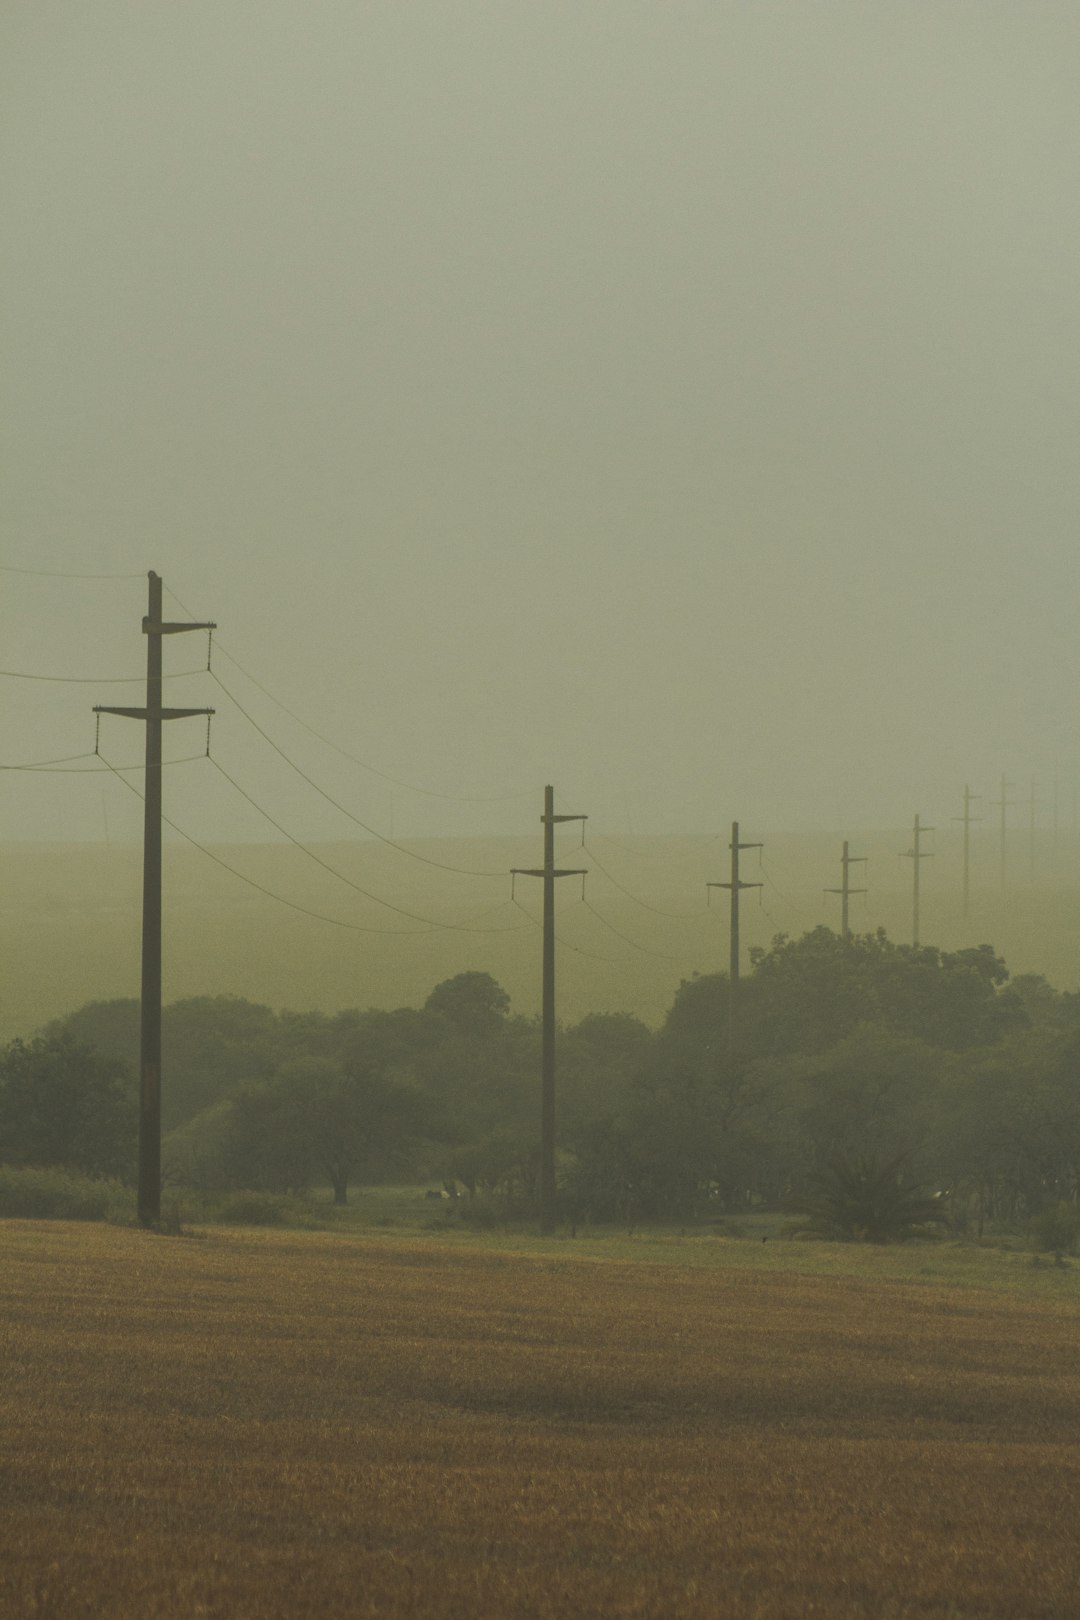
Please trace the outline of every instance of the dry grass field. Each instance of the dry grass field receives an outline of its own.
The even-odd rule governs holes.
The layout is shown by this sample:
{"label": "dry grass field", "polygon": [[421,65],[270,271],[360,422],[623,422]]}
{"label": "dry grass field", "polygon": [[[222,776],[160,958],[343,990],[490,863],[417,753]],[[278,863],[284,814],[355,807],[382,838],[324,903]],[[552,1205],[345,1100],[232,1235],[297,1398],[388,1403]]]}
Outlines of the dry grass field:
{"label": "dry grass field", "polygon": [[177,1240],[100,1226],[10,1222],[0,1225],[2,1284],[0,1410],[0,1613],[24,1620],[354,1617],[740,1617],[1065,1617],[1080,1613],[1080,1290],[1073,1270],[1001,1292],[889,1279],[470,1251],[429,1241],[303,1233],[221,1232]]}

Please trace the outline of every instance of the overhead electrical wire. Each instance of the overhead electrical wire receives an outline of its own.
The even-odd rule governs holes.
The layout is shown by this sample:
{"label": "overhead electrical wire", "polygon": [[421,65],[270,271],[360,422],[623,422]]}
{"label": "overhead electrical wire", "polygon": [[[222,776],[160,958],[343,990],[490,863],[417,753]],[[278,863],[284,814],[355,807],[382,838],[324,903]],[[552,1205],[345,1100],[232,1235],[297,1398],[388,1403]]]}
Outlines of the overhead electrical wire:
{"label": "overhead electrical wire", "polygon": [[784,903],[799,916],[809,920],[811,915],[794,902],[790,898],[778,885],[767,869],[759,854],[758,865],[766,881]]}
{"label": "overhead electrical wire", "polygon": [[[7,670],[0,670],[0,677],[32,681],[66,684],[94,685],[113,684],[140,684],[146,682],[146,674],[124,677],[80,677],[49,675],[27,672]],[[163,679],[170,680],[206,673],[205,668],[175,672],[163,675]]]}
{"label": "overhead electrical wire", "polygon": [[670,962],[676,959],[666,953],[658,951],[642,945],[610,923],[588,900],[583,898],[580,903],[607,928],[625,943],[644,954],[652,956]]}
{"label": "overhead electrical wire", "polygon": [[[455,931],[481,933],[503,933],[520,931],[520,924],[507,928],[479,927],[473,924],[440,923],[385,900],[360,885],[319,856],[308,846],[296,838],[227,772],[211,753],[209,761],[224,778],[268,823],[319,866],[367,899],[412,920]],[[491,907],[484,914],[490,914]]]}
{"label": "overhead electrical wire", "polygon": [[298,775],[316,792],[342,814],[368,834],[407,857],[418,861],[425,865],[460,875],[492,879],[505,877],[506,873],[458,867],[423,855],[388,837],[360,818],[325,790],[286,753],[244,707],[213,670],[210,676],[243,716],[285,762]]}
{"label": "overhead electrical wire", "polygon": [[706,908],[690,913],[672,912],[643,900],[615,878],[601,862],[587,842],[583,840],[582,846],[598,870],[622,893],[637,904],[647,910],[663,917],[686,921],[703,916]]}
{"label": "overhead electrical wire", "polygon": [[33,771],[58,770],[62,767],[71,766],[72,762],[95,757],[95,751],[89,751],[71,756],[64,756],[48,761],[0,765],[0,769],[18,771]]}
{"label": "overhead electrical wire", "polygon": [[[70,774],[83,775],[109,771],[115,773],[122,771],[141,770],[145,768],[145,760],[128,766],[115,766],[105,763],[99,766],[90,766],[78,767],[61,763],[28,765],[0,765],[0,770],[13,770],[36,771],[43,774]],[[205,758],[207,754],[203,751],[198,754],[161,762],[164,768],[194,762]],[[74,759],[90,759],[96,757],[105,758],[96,751],[85,754],[70,757]]]}
{"label": "overhead electrical wire", "polygon": [[20,567],[14,565],[0,564],[0,571],[30,576],[79,580],[106,580],[117,581],[139,579],[146,579],[146,572],[132,573],[105,573],[39,569]]}
{"label": "overhead electrical wire", "polygon": [[[213,862],[261,894],[289,908],[314,919],[348,931],[403,937],[413,937],[438,931],[442,925],[436,924],[420,928],[400,929],[353,923],[321,913],[279,895],[233,866],[202,844],[167,816],[162,815],[162,821],[187,842]],[[109,767],[123,784],[142,801],[145,796],[115,767]]]}
{"label": "overhead electrical wire", "polygon": [[[471,795],[453,794],[427,788],[395,776],[375,766],[345,749],[318,730],[288,706],[244,667],[219,640],[214,643],[216,650],[222,652],[240,673],[296,723],[329,748],[362,769],[390,784],[424,796],[457,803],[506,803],[534,796],[538,790],[534,788],[503,795]],[[165,588],[181,610],[192,616],[191,611],[170,588]]]}
{"label": "overhead electrical wire", "polygon": [[[560,935],[559,940],[560,948],[564,947],[584,957],[614,965],[633,960],[629,958],[613,958],[583,948],[566,939],[564,935]],[[516,897],[512,897],[512,902],[528,919],[531,924],[538,930],[542,929],[542,922],[532,916]],[[578,900],[574,905],[582,903]]]}

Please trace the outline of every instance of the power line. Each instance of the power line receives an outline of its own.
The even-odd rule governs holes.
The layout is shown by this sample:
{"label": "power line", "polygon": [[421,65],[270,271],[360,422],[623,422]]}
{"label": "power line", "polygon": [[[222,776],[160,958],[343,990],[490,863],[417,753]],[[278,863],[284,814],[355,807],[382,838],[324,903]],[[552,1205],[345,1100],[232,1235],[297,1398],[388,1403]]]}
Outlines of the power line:
{"label": "power line", "polygon": [[676,960],[666,953],[657,951],[643,946],[608,921],[588,900],[583,898],[580,902],[588,912],[595,917],[618,938],[640,952],[669,962]]}
{"label": "power line", "polygon": [[766,867],[759,853],[758,865],[767,883],[785,904],[799,916],[810,921],[810,914],[796,904],[779,886]]}
{"label": "power line", "polygon": [[[98,678],[59,676],[8,670],[0,670],[0,677],[32,681],[66,684],[141,684],[145,679],[144,675],[125,677]],[[182,678],[197,674],[206,674],[206,668],[177,672],[161,677],[166,680]]]}
{"label": "power line", "polygon": [[[387,783],[424,796],[452,802],[485,804],[506,803],[531,797],[536,791],[532,788],[506,795],[471,795],[453,794],[427,788],[395,776],[371,764],[345,749],[319,731],[288,706],[244,667],[228,649],[218,641],[215,645],[243,676],[291,719],[319,741],[344,758]],[[170,591],[175,601],[185,612],[189,611],[175,594]]]}
{"label": "power line", "polygon": [[214,681],[249,723],[294,771],[318,794],[356,825],[373,837],[407,857],[432,867],[461,875],[486,878],[501,878],[506,874],[483,870],[460,868],[420,854],[386,836],[357,816],[324,789],[297,764],[284,751],[234,696],[215,672],[211,672]]}
{"label": "power line", "polygon": [[[45,774],[71,774],[80,775],[103,773],[107,771],[118,772],[144,769],[144,762],[140,762],[126,766],[113,766],[106,763],[99,766],[87,766],[83,767],[67,766],[59,762],[52,764],[20,765],[0,765],[0,770],[12,770],[34,772]],[[162,768],[199,761],[207,757],[205,750],[198,754],[161,762]],[[74,759],[90,759],[101,756],[99,750],[94,752],[70,757]]]}
{"label": "power line", "polygon": [[657,915],[678,920],[690,920],[704,915],[704,910],[692,913],[675,913],[653,905],[643,900],[615,878],[596,856],[594,850],[583,841],[582,845],[598,870],[622,893],[643,908]]}
{"label": "power line", "polygon": [[[570,950],[576,954],[590,959],[606,963],[610,965],[616,965],[632,960],[628,958],[614,958],[591,951],[576,945],[564,937],[560,935],[560,946]],[[523,914],[534,928],[541,929],[542,925],[541,921],[532,916],[516,897],[512,896],[511,901]],[[578,900],[574,905],[582,903]]]}
{"label": "power line", "polygon": [[[261,894],[304,915],[345,930],[370,934],[412,937],[437,931],[438,925],[405,930],[352,923],[317,912],[274,892],[231,865],[200,842],[164,814],[162,821],[207,858]],[[120,773],[120,769],[111,767],[121,782],[141,800],[143,796],[135,785]]]}
{"label": "power line", "polygon": [[95,757],[95,750],[70,756],[62,756],[50,761],[0,765],[0,770],[29,771],[57,769],[76,761]]}
{"label": "power line", "polygon": [[138,579],[145,579],[145,573],[112,573],[78,572],[25,568],[12,565],[0,564],[0,571],[28,576],[80,580],[107,580],[116,581]]}
{"label": "power line", "polygon": [[272,826],[293,845],[326,871],[369,900],[411,920],[457,931],[481,933],[502,933],[520,931],[516,928],[489,928],[463,924],[436,923],[433,919],[407,910],[390,902],[367,890],[316,854],[312,849],[296,838],[229,774],[216,758],[210,755],[210,762],[232,787]]}

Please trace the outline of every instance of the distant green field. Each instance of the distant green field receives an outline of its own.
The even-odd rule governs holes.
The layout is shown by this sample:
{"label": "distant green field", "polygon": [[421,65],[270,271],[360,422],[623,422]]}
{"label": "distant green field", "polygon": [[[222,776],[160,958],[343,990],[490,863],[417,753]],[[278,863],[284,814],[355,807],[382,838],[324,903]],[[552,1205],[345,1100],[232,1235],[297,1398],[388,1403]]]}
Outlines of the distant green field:
{"label": "distant green field", "polygon": [[[939,1237],[884,1247],[817,1241],[797,1233],[797,1222],[783,1214],[728,1215],[684,1227],[653,1222],[638,1226],[563,1226],[554,1238],[541,1237],[532,1223],[500,1223],[486,1229],[470,1225],[468,1199],[460,1200],[460,1211],[451,1201],[429,1198],[425,1187],[397,1186],[355,1190],[346,1208],[335,1208],[328,1190],[317,1192],[309,1202],[310,1218],[302,1215],[302,1207],[282,1199],[286,1222],[299,1218],[311,1230],[370,1239],[420,1239],[450,1251],[606,1260],[776,1274],[932,1283],[946,1287],[980,1288],[1049,1299],[1080,1299],[1080,1260],[1055,1264],[1052,1257],[1036,1256],[1021,1237],[1003,1235],[981,1243]],[[232,1195],[217,1195],[204,1202],[195,1194],[166,1197],[164,1208],[179,1214],[182,1224],[197,1230],[204,1221],[218,1222]]]}
{"label": "distant green field", "polygon": [[[417,1005],[439,981],[471,968],[492,973],[510,993],[516,1012],[539,1011],[540,933],[509,900],[509,868],[538,858],[534,840],[507,841],[432,841],[417,848],[433,859],[507,875],[506,881],[470,881],[412,861],[374,842],[320,846],[319,854],[355,880],[418,914],[506,930],[494,933],[432,932],[365,934],[318,921],[263,896],[189,848],[170,844],[166,852],[164,998],[229,993],[291,1009]],[[633,1011],[650,1023],[660,1022],[682,977],[726,967],[727,935],[724,906],[706,907],[706,884],[726,871],[726,840],[716,837],[644,839],[592,837],[604,871],[592,860],[589,902],[618,932],[612,932],[568,890],[560,899],[558,1008],[570,1023],[591,1011]],[[138,995],[141,859],[137,846],[6,845],[4,904],[0,917],[0,1039],[22,1035],[89,1000]],[[1015,972],[1040,972],[1060,989],[1080,988],[1080,862],[1070,840],[1040,852],[1037,884],[1026,883],[1023,850],[1016,845],[1011,892],[999,895],[993,841],[983,836],[975,865],[971,918],[960,916],[958,843],[953,831],[941,829],[935,860],[923,875],[922,938],[947,949],[990,941]],[[823,892],[838,881],[839,837],[779,835],[767,842],[761,874],[750,856],[746,875],[765,884],[743,900],[744,946],[765,945],[779,930],[797,935],[823,922],[838,926],[837,901]],[[323,873],[294,848],[230,845],[220,853],[241,872],[300,906],[371,927],[409,926]],[[896,855],[910,835],[901,831],[856,839],[852,848],[869,855],[868,895],[853,904],[852,925],[859,931],[884,926],[897,941],[908,938],[911,920],[907,874]],[[520,896],[537,917],[535,896]]]}

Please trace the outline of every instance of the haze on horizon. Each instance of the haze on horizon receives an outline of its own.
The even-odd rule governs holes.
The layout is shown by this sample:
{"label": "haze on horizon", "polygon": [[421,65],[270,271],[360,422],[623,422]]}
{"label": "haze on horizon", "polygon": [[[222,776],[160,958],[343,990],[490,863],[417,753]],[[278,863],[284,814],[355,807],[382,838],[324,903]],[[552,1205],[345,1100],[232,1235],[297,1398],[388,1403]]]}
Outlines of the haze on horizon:
{"label": "haze on horizon", "polygon": [[[233,5],[13,0],[0,20],[4,498],[0,514],[3,670],[90,679],[86,685],[3,679],[0,764],[55,759],[94,748],[93,703],[140,703],[147,569],[165,577],[167,616],[218,621],[213,679],[202,635],[168,640],[169,703],[216,707],[211,752],[240,786],[300,839],[333,841],[360,833],[295,774],[232,699],[308,774],[379,831],[401,838],[534,834],[545,780],[568,808],[620,833],[706,832],[739,817],[754,838],[778,828],[900,826],[957,813],[964,781],[989,798],[1000,778],[1074,781],[1079,468],[1075,368],[1079,322],[1080,11],[1063,3],[681,3],[555,0],[533,7],[465,0],[238,0]],[[95,768],[87,777],[3,772],[3,839],[136,839],[142,810],[120,782]],[[279,834],[214,766],[198,758],[168,773],[166,812],[202,842],[275,840]],[[118,765],[142,760],[141,727],[107,717],[101,751]],[[201,754],[206,730],[197,719],[168,728],[171,757]],[[373,776],[324,746],[266,694],[383,774]]]}

